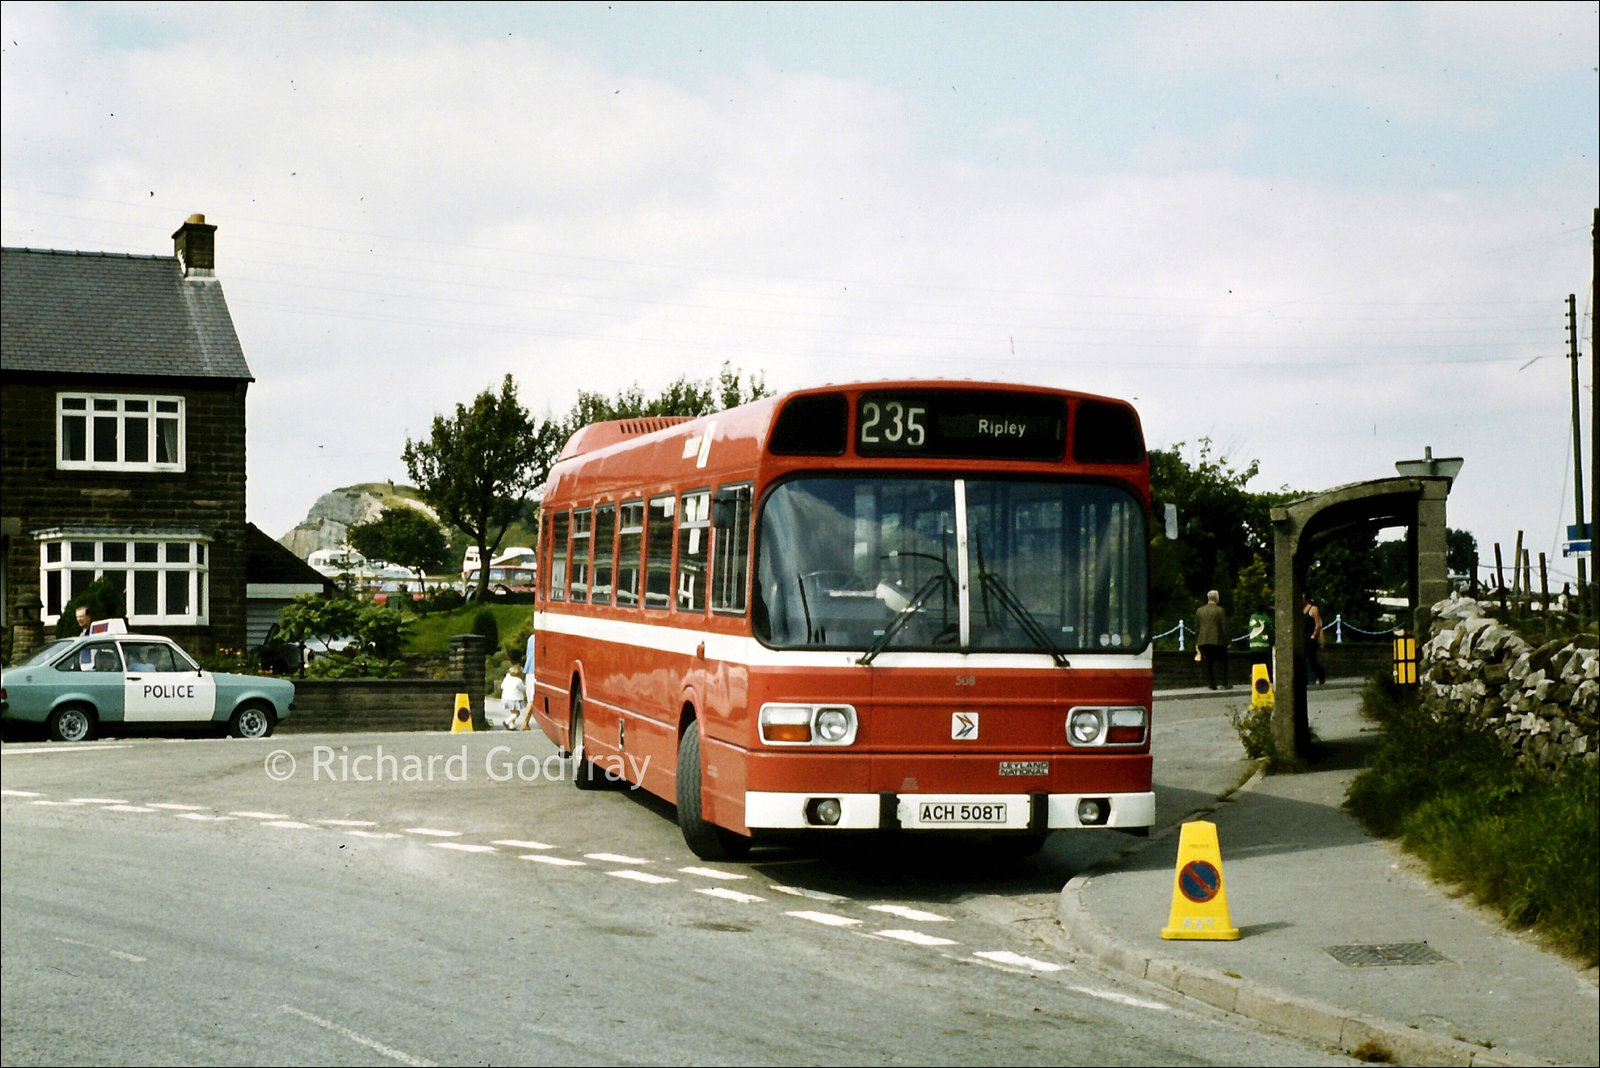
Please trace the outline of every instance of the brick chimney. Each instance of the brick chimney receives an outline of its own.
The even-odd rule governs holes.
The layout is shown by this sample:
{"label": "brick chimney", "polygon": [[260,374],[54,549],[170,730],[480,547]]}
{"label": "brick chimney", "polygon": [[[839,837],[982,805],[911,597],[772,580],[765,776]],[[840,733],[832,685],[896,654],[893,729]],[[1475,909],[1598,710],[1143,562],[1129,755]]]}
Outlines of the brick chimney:
{"label": "brick chimney", "polygon": [[180,262],[185,277],[209,278],[214,277],[215,257],[215,225],[207,225],[203,214],[192,214],[173,235],[175,253]]}

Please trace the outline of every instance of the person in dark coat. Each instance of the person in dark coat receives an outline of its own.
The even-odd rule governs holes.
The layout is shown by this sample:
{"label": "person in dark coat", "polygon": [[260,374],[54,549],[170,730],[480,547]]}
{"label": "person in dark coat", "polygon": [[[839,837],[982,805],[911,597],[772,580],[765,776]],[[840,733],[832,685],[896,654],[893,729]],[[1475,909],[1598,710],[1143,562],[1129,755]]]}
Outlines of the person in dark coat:
{"label": "person in dark coat", "polygon": [[1226,613],[1220,604],[1220,594],[1216,589],[1207,593],[1207,603],[1198,610],[1196,619],[1197,647],[1199,652],[1203,678],[1208,688],[1214,690],[1218,688],[1219,680],[1223,688],[1231,688],[1227,676],[1228,622]]}

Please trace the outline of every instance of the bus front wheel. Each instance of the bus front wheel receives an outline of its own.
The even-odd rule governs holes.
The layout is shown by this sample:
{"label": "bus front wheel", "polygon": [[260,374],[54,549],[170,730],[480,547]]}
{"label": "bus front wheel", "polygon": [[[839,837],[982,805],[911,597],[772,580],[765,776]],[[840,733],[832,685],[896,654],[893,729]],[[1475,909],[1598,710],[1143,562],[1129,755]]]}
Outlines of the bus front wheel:
{"label": "bus front wheel", "polygon": [[574,684],[571,700],[570,741],[575,786],[580,790],[594,790],[604,786],[604,774],[588,759],[584,739],[585,729],[581,686]]}
{"label": "bus front wheel", "polygon": [[748,853],[751,843],[749,838],[717,826],[704,819],[702,803],[702,774],[700,727],[697,720],[690,722],[680,742],[677,772],[677,811],[679,825],[686,843],[701,860],[737,859]]}

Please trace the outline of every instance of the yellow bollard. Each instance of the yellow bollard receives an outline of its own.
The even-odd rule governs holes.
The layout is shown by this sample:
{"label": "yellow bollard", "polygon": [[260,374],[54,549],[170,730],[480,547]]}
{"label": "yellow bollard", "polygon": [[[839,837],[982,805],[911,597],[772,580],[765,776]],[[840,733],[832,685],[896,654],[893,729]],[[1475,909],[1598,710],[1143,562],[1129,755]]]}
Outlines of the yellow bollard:
{"label": "yellow bollard", "polygon": [[1267,666],[1263,664],[1254,664],[1252,671],[1252,691],[1251,706],[1252,710],[1269,709],[1274,708],[1274,695]]}
{"label": "yellow bollard", "polygon": [[455,708],[451,729],[451,733],[470,732],[474,730],[469,696],[465,693],[456,693]]}
{"label": "yellow bollard", "polygon": [[1178,851],[1171,911],[1168,926],[1160,930],[1161,938],[1171,940],[1238,940],[1241,932],[1230,923],[1218,841],[1215,824],[1195,820],[1182,826]]}

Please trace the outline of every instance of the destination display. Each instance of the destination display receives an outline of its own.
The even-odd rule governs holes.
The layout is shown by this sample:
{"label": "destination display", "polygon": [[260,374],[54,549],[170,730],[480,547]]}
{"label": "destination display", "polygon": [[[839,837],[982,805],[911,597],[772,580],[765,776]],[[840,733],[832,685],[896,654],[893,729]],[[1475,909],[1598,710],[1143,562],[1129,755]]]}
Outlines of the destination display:
{"label": "destination display", "polygon": [[863,456],[916,456],[946,458],[1035,460],[1061,460],[1065,454],[1066,404],[1060,397],[990,391],[898,391],[863,394],[858,401],[855,440],[856,452]]}

